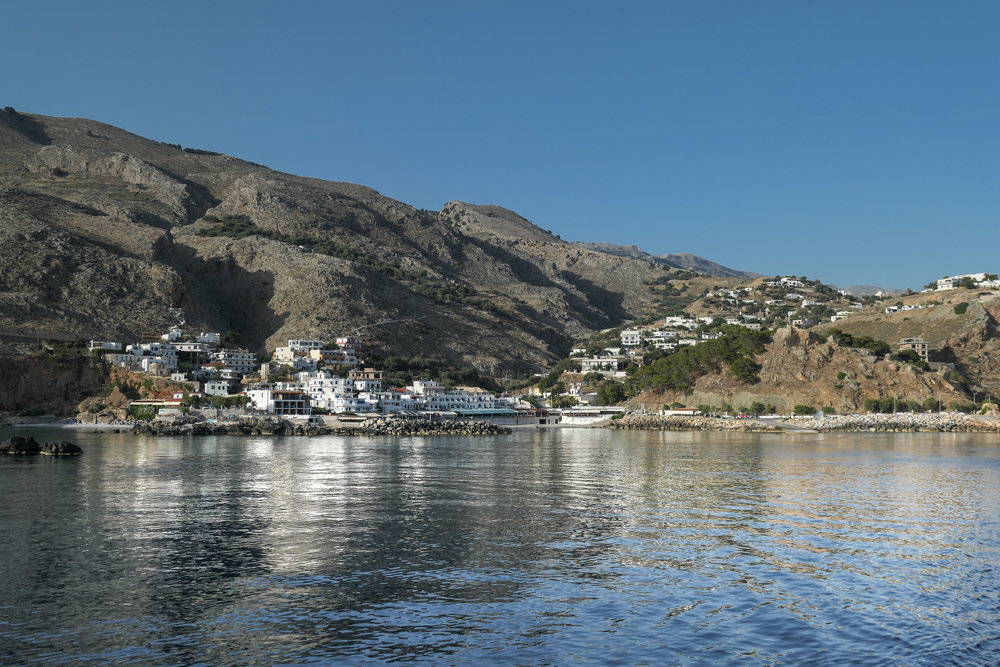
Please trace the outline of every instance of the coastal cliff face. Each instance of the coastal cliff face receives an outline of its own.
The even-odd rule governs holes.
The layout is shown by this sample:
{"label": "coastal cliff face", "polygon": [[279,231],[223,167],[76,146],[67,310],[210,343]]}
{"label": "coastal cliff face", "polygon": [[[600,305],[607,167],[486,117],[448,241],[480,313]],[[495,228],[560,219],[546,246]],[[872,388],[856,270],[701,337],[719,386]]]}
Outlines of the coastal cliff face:
{"label": "coastal cliff face", "polygon": [[0,411],[15,414],[44,414],[60,416],[68,416],[76,414],[78,404],[83,398],[101,392],[106,380],[106,372],[100,363],[81,357],[57,361],[45,356],[0,359]]}
{"label": "coastal cliff face", "polygon": [[864,411],[865,400],[896,397],[922,402],[929,397],[939,398],[946,407],[952,402],[968,402],[959,386],[947,379],[945,374],[923,371],[913,365],[877,357],[865,350],[839,346],[831,340],[822,342],[813,331],[786,329],[779,330],[765,352],[755,359],[761,367],[759,372],[760,382],[750,385],[741,383],[725,372],[708,375],[698,380],[692,393],[683,397],[670,397],[692,406],[701,404],[720,405],[727,403],[737,408],[757,402],[774,405],[779,412],[790,413],[795,405],[810,405],[818,409],[829,406],[839,414]]}
{"label": "coastal cliff face", "polygon": [[573,246],[503,208],[450,202],[440,211],[420,210],[360,185],[322,181],[281,173],[231,157],[151,141],[96,121],[26,115],[9,108],[0,112],[0,343],[8,353],[26,353],[38,339],[129,339],[156,332],[176,323],[175,309],[182,309],[188,328],[236,332],[247,346],[264,353],[291,338],[327,338],[354,333],[396,355],[433,355],[498,376],[515,376],[541,370],[566,351],[572,340],[643,314],[656,298],[646,285],[665,271],[653,262],[621,257]]}

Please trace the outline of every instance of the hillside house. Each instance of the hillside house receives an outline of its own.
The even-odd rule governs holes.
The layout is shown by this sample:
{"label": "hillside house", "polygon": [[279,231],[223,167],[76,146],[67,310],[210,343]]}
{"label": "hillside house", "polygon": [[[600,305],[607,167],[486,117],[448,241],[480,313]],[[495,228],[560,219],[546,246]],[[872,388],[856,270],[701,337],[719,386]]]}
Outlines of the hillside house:
{"label": "hillside house", "polygon": [[601,357],[581,358],[581,370],[583,373],[594,372],[618,371],[624,368],[625,360],[622,356],[603,356]]}
{"label": "hillside house", "polygon": [[621,332],[620,337],[622,346],[628,347],[632,347],[641,345],[643,341],[641,331],[637,329],[626,329]]}
{"label": "hillside house", "polygon": [[929,360],[929,352],[930,352],[928,343],[923,338],[904,338],[900,340],[898,348],[900,352],[906,350],[914,350],[923,361],[928,362]]}
{"label": "hillside house", "polygon": [[88,346],[88,350],[91,351],[97,350],[102,351],[122,351],[122,344],[117,342],[109,341],[100,341],[90,340]]}

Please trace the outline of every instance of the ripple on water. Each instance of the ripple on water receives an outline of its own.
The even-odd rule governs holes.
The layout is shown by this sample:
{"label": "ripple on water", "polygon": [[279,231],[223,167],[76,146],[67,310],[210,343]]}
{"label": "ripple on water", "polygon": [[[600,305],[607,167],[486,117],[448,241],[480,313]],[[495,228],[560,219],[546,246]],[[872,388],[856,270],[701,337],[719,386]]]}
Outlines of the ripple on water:
{"label": "ripple on water", "polygon": [[798,437],[606,432],[575,429],[479,439],[132,438],[119,434],[95,435],[75,465],[0,465],[7,501],[0,511],[0,558],[9,574],[0,584],[0,657],[11,663],[223,664],[392,661],[527,663],[616,662],[657,664],[702,661],[994,664],[1000,653],[1000,449],[983,436]]}

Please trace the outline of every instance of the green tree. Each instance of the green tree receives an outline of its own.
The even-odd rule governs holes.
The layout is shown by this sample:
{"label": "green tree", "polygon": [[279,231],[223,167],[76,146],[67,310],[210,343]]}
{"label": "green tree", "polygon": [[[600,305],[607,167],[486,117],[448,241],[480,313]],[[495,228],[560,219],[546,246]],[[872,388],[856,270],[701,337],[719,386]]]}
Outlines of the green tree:
{"label": "green tree", "polygon": [[795,415],[810,415],[815,414],[816,410],[813,406],[805,405],[794,405],[793,411]]}
{"label": "green tree", "polygon": [[625,400],[627,394],[625,385],[619,382],[609,380],[598,387],[597,394],[597,399],[598,405],[615,405]]}
{"label": "green tree", "polygon": [[576,397],[568,395],[559,395],[554,398],[551,403],[552,407],[560,409],[570,408],[578,404],[578,401]]}

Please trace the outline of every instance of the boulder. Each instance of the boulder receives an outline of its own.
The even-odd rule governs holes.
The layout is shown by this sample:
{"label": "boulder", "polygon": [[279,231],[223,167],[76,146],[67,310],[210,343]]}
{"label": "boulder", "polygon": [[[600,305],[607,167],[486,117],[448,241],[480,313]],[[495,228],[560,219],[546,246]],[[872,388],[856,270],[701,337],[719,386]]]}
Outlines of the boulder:
{"label": "boulder", "polygon": [[59,442],[47,442],[41,446],[41,454],[45,455],[60,456],[70,456],[79,455],[83,453],[81,448],[76,444],[64,441]]}
{"label": "boulder", "polygon": [[0,444],[0,454],[15,455],[35,455],[40,453],[41,447],[31,435],[27,438],[19,436],[15,436]]}

